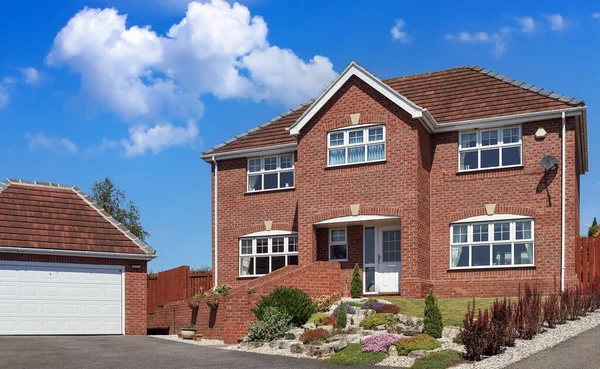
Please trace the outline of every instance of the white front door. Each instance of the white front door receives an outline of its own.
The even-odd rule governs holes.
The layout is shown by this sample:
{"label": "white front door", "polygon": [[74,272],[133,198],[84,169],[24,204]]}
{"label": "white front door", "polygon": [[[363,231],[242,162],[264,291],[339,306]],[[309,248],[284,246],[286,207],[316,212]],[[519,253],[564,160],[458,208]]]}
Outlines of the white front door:
{"label": "white front door", "polygon": [[397,293],[400,291],[401,267],[401,233],[399,227],[364,227],[364,252],[363,269],[364,293]]}
{"label": "white front door", "polygon": [[116,334],[123,334],[123,268],[118,266],[79,265],[55,263],[14,262],[0,261],[0,335]]}

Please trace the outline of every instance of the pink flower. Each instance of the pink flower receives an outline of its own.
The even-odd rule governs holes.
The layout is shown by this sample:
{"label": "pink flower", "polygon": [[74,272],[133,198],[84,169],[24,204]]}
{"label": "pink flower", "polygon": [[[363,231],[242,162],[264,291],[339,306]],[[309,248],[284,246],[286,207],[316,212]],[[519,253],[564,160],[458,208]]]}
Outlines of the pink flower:
{"label": "pink flower", "polygon": [[366,352],[387,352],[389,348],[392,344],[400,339],[398,336],[389,334],[383,334],[377,335],[367,337],[362,340],[363,346],[364,344],[363,351]]}

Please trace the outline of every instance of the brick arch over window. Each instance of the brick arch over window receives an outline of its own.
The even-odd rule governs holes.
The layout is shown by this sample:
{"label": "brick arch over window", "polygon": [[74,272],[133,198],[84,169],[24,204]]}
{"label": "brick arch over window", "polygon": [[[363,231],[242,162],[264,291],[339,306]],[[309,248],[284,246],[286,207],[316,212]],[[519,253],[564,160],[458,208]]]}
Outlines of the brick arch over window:
{"label": "brick arch over window", "polygon": [[[358,215],[377,215],[394,216],[401,217],[402,211],[400,208],[395,207],[373,206],[361,206]],[[347,216],[352,216],[350,206],[345,207],[315,214],[311,218],[311,223],[315,224],[314,223],[334,218],[342,217]]]}
{"label": "brick arch over window", "polygon": [[[274,230],[298,232],[297,225],[291,222],[273,222],[271,229]],[[240,235],[244,235],[264,231],[266,230],[264,222],[260,222],[253,225],[247,226],[241,229]]]}
{"label": "brick arch over window", "polygon": [[[458,221],[463,219],[472,217],[477,216],[487,215],[486,211],[485,206],[478,206],[451,213],[450,219],[450,223]],[[536,213],[535,209],[527,207],[515,206],[505,206],[497,205],[495,210],[495,214],[516,214],[526,216],[530,216],[535,217]]]}

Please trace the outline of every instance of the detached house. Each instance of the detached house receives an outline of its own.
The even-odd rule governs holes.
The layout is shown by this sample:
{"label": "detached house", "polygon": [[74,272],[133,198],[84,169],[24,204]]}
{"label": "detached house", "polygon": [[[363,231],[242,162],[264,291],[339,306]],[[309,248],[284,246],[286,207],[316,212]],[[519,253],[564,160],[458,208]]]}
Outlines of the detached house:
{"label": "detached house", "polygon": [[[203,153],[202,158],[212,166],[213,210],[213,264],[216,282],[238,286],[294,265],[319,268],[326,262],[338,264],[342,291],[349,291],[351,269],[358,263],[364,279],[364,294],[395,294],[420,297],[433,287],[439,296],[514,295],[519,282],[529,280],[547,292],[556,284],[575,284],[574,258],[576,237],[579,233],[580,176],[588,170],[586,105],[582,101],[527,84],[478,67],[459,67],[441,71],[381,80],[353,61],[319,97]],[[313,270],[303,283],[309,286],[320,283],[319,273]],[[286,285],[284,272],[271,282]]]}

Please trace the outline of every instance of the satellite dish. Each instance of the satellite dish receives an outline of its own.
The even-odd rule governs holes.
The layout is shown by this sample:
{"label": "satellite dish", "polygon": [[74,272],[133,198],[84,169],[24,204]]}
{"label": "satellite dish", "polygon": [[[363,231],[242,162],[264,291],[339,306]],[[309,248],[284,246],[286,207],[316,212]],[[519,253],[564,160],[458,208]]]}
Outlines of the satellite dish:
{"label": "satellite dish", "polygon": [[558,163],[559,163],[557,158],[549,155],[550,156],[545,156],[541,159],[541,163],[543,167],[546,171],[554,170],[558,169]]}

